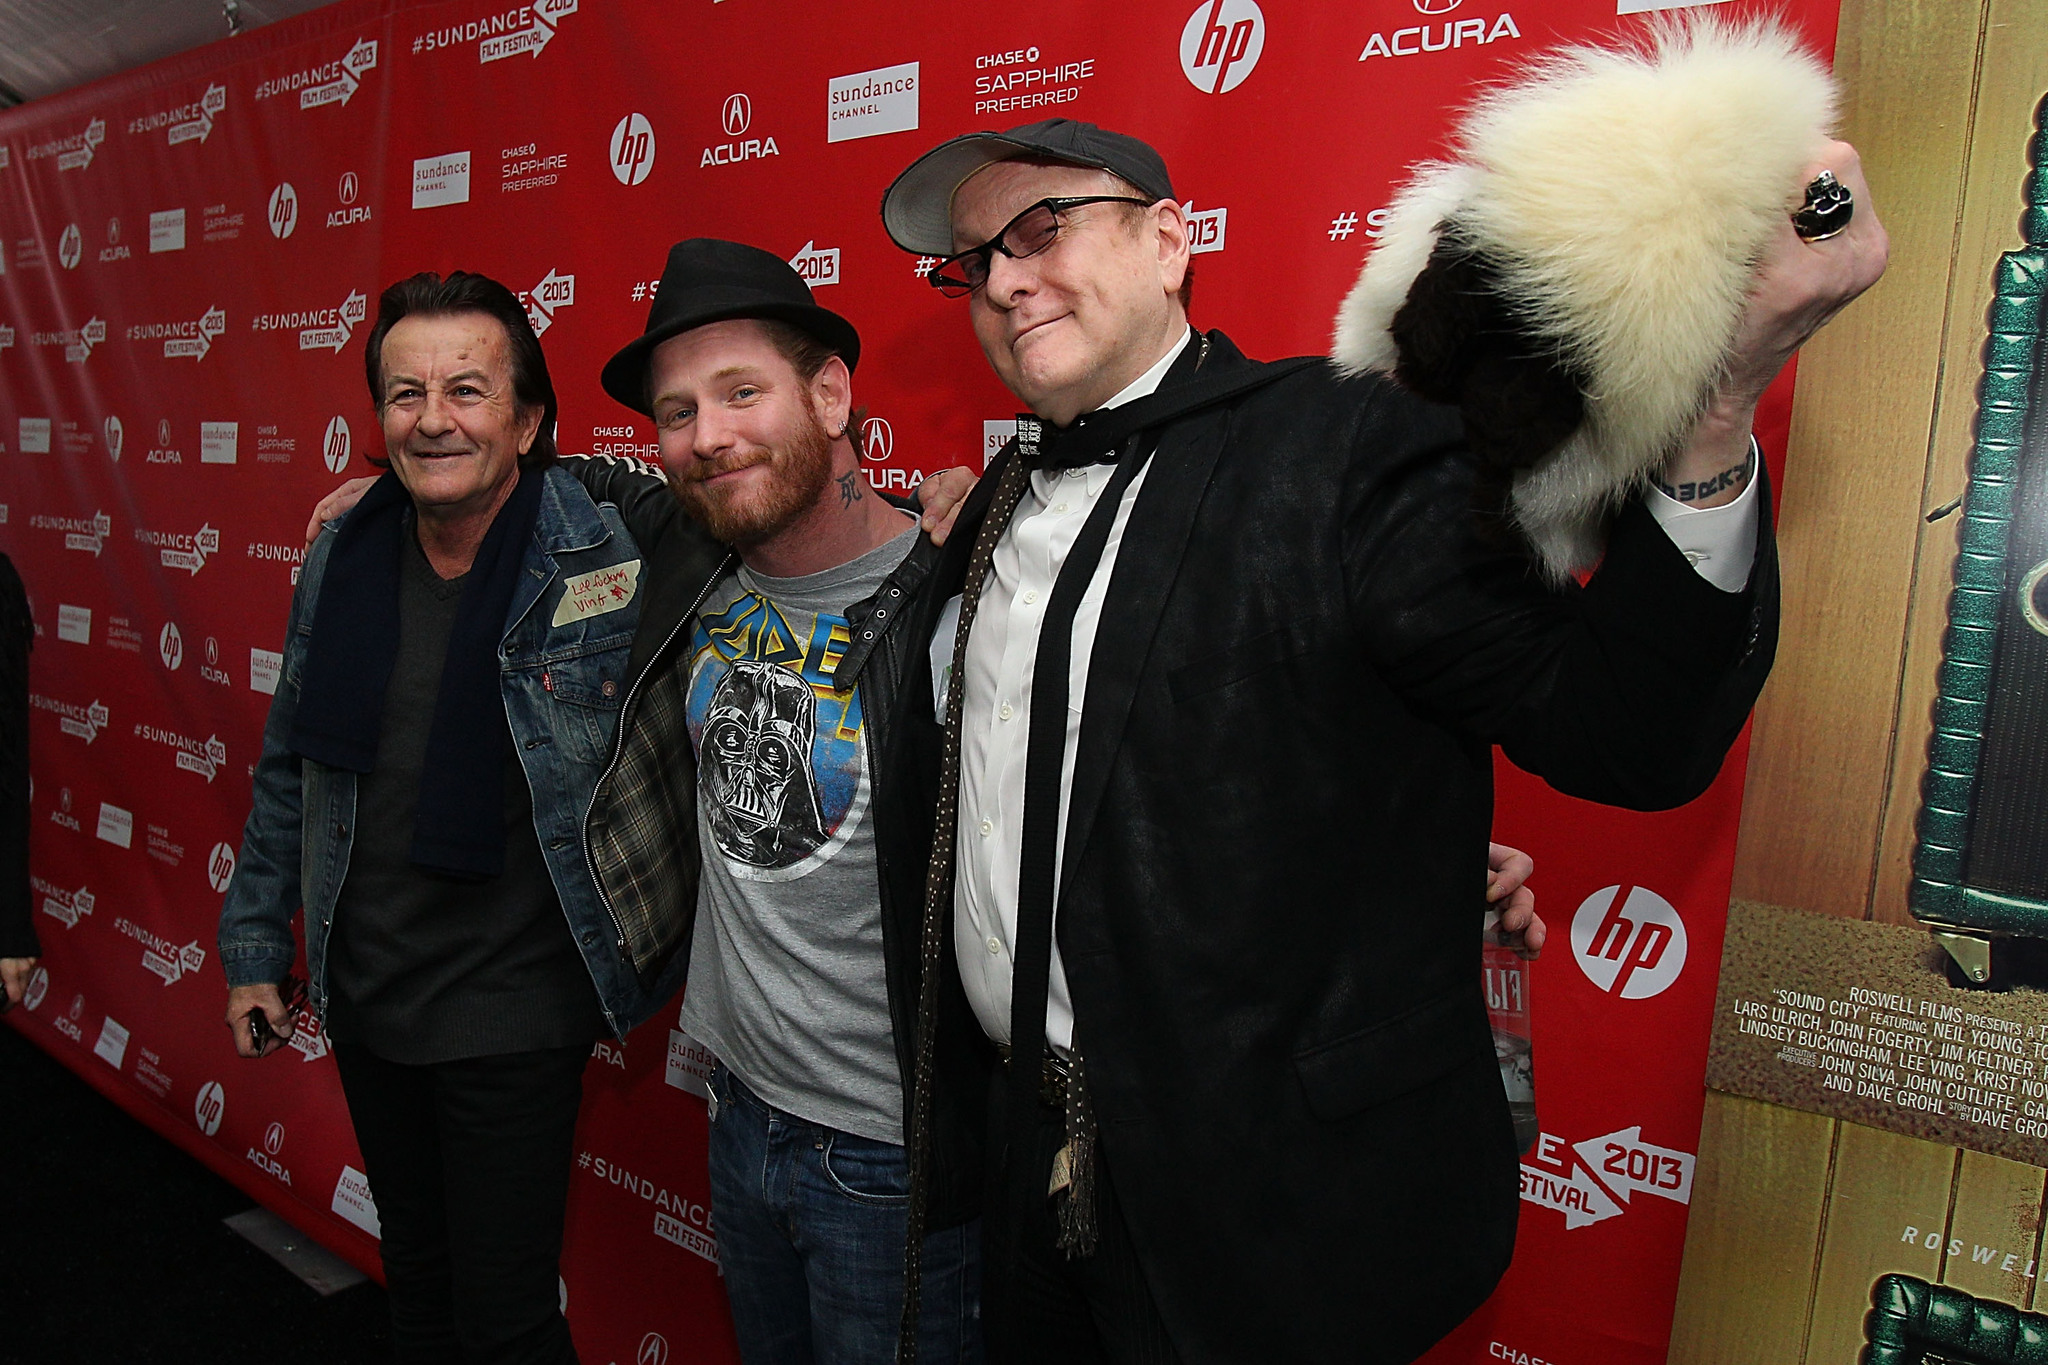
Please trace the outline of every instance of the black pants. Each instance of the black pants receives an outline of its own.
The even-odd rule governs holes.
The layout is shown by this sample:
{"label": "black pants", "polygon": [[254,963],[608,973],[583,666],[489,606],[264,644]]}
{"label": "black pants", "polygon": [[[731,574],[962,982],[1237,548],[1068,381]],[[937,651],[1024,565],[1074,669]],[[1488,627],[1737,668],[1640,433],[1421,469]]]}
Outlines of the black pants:
{"label": "black pants", "polygon": [[334,1052],[379,1219],[396,1357],[401,1364],[556,1365],[577,1360],[567,1325],[559,1309],[558,1267],[583,1072],[590,1048],[578,1046],[422,1065],[391,1063],[354,1044],[337,1043]]}
{"label": "black pants", "polygon": [[[1070,1260],[1057,1246],[1058,1224],[1055,1202],[1046,1196],[1054,1156],[1065,1141],[1063,1113],[1037,1103],[1025,1151],[1008,1151],[1006,1119],[1008,1072],[998,1068],[991,1085],[988,1179],[983,1215],[983,1319],[988,1357],[996,1365],[1179,1365],[1180,1358],[1168,1338],[1117,1199],[1107,1163],[1098,1161],[1097,1192],[1099,1242],[1092,1256]],[[1028,1193],[1021,1200],[1013,1195],[1013,1182],[1022,1182]]]}

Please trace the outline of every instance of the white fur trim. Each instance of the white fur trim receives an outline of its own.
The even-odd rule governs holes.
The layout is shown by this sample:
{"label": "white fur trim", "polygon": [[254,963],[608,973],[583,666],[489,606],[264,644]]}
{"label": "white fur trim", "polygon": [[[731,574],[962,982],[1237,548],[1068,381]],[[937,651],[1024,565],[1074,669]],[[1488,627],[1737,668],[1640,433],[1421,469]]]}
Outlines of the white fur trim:
{"label": "white fur trim", "polygon": [[1395,356],[1388,328],[1435,245],[1438,226],[1447,219],[1499,264],[1504,287],[1542,334],[1557,341],[1590,378],[1584,423],[1561,447],[1515,481],[1511,510],[1555,578],[1598,560],[1605,521],[1688,436],[1725,364],[1754,271],[1836,118],[1834,83],[1819,61],[1780,23],[1699,15],[1653,23],[1641,47],[1570,47],[1537,60],[1514,84],[1484,95],[1461,124],[1454,165],[1425,164],[1397,199],[1382,236],[1337,317],[1333,356],[1346,371],[1392,370]]}

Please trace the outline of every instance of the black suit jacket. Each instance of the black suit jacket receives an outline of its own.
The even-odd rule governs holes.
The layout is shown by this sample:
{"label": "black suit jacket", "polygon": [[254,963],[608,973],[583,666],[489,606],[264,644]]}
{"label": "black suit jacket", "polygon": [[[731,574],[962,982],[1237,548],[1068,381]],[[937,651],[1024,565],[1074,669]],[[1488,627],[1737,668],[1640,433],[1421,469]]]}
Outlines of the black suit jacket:
{"label": "black suit jacket", "polygon": [[[1776,554],[1766,525],[1748,591],[1728,595],[1703,581],[1641,506],[1621,514],[1604,564],[1586,587],[1546,588],[1525,552],[1474,514],[1476,473],[1456,415],[1376,379],[1344,380],[1320,365],[1166,427],[1123,538],[1089,670],[1056,924],[1108,1166],[1165,1323],[1188,1362],[1409,1361],[1489,1295],[1511,1257],[1518,1205],[1517,1156],[1476,969],[1492,805],[1490,745],[1574,796],[1647,810],[1685,803],[1709,785],[1762,684],[1776,640]],[[891,801],[930,801],[937,788],[939,734],[928,689],[905,688]],[[992,477],[964,509],[914,624],[925,639],[948,594],[957,592]],[[921,874],[920,846],[883,849],[893,875]],[[1217,333],[1208,365],[1251,364]]]}

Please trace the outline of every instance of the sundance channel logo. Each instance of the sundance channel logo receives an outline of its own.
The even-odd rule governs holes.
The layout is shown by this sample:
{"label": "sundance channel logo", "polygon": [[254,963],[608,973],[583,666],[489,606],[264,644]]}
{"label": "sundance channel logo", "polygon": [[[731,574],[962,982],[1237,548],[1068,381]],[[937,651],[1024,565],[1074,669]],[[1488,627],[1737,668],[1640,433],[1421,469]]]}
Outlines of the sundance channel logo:
{"label": "sundance channel logo", "polygon": [[411,207],[416,210],[469,203],[470,196],[471,152],[465,150],[416,159],[413,164],[413,174]]}
{"label": "sundance channel logo", "polygon": [[914,61],[833,78],[828,83],[828,143],[834,143],[912,130],[919,127],[919,63]]}

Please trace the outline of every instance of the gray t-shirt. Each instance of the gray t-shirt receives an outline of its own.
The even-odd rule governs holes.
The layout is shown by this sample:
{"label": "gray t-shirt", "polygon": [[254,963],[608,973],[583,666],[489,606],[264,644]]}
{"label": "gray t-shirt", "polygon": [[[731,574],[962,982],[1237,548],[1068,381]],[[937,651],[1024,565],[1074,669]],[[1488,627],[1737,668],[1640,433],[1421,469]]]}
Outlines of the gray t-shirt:
{"label": "gray t-shirt", "polygon": [[693,627],[688,665],[688,717],[699,764],[699,837],[706,857],[681,1023],[768,1103],[803,1118],[875,1140],[902,1143],[902,1094],[888,1006],[870,792],[871,773],[860,687],[834,691],[831,676],[850,639],[844,609],[871,595],[917,543],[914,524],[888,543],[835,569],[797,578],[767,578],[740,568],[714,584]]}

